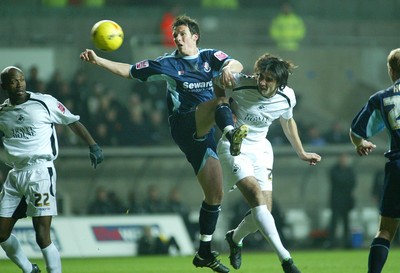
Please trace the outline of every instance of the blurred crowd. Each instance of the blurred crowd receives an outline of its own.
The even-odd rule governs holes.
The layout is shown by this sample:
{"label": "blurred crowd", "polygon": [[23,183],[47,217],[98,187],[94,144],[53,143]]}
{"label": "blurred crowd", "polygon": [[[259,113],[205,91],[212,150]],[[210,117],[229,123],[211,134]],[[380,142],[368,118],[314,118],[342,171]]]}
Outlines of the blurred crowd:
{"label": "blurred crowd", "polygon": [[[80,69],[75,72],[71,79],[66,79],[60,70],[56,70],[48,81],[39,78],[38,66],[31,66],[26,73],[27,90],[35,92],[48,93],[54,96],[75,114],[80,115],[81,121],[86,125],[100,145],[113,147],[122,146],[140,146],[173,145],[168,126],[168,115],[165,103],[165,85],[161,82],[146,82],[132,81],[131,89],[127,100],[119,98],[116,91],[99,79],[90,80],[85,71]],[[304,144],[315,146],[324,146],[330,144],[349,144],[347,127],[339,121],[334,121],[327,130],[322,130],[318,124],[306,124],[300,118],[297,125]],[[70,146],[78,144],[78,139],[67,127],[57,127],[60,146]],[[289,145],[280,127],[273,123],[267,136],[274,146]],[[5,93],[1,93],[3,101]]]}
{"label": "blurred crowd", "polygon": [[[168,145],[172,143],[169,132],[164,98],[165,94],[164,87],[158,83],[141,83],[137,81],[132,81],[132,88],[129,94],[129,99],[123,100],[115,95],[116,91],[98,80],[90,81],[84,70],[77,70],[70,80],[65,79],[61,71],[56,70],[48,82],[39,78],[38,66],[31,66],[26,74],[27,90],[35,92],[48,93],[54,96],[68,108],[72,113],[80,115],[82,123],[86,125],[98,143],[102,146],[135,146],[158,145]],[[60,146],[69,146],[77,144],[78,139],[67,127],[57,127]]]}
{"label": "blurred crowd", "polygon": [[95,191],[95,195],[88,205],[87,208],[86,214],[93,215],[117,215],[140,214],[144,215],[159,214],[177,214],[181,216],[185,224],[192,239],[194,239],[198,229],[196,223],[190,222],[190,210],[187,204],[182,199],[181,192],[178,185],[172,186],[167,193],[163,194],[160,190],[159,186],[152,184],[148,184],[142,199],[137,195],[141,194],[135,189],[128,191],[125,200],[114,191],[103,186],[99,186]]}

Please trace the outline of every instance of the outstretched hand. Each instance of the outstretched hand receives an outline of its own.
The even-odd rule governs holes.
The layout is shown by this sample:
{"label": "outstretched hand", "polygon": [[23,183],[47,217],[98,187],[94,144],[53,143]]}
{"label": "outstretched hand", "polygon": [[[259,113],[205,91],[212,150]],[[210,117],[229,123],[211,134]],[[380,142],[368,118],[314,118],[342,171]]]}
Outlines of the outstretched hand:
{"label": "outstretched hand", "polygon": [[376,145],[375,145],[371,142],[363,139],[359,145],[357,146],[356,147],[357,154],[360,156],[365,156],[372,152],[375,147],[376,149]]}
{"label": "outstretched hand", "polygon": [[89,146],[89,155],[91,162],[91,166],[92,164],[93,168],[96,168],[98,164],[99,164],[103,161],[104,157],[102,150],[99,146],[98,144],[94,144]]}
{"label": "outstretched hand", "polygon": [[80,59],[81,59],[88,62],[95,64],[96,62],[97,55],[94,51],[90,49],[86,49],[85,51],[80,54]]}
{"label": "outstretched hand", "polygon": [[322,158],[321,157],[321,156],[315,153],[306,153],[300,158],[304,161],[310,162],[308,163],[313,166],[314,166],[319,162],[320,162]]}

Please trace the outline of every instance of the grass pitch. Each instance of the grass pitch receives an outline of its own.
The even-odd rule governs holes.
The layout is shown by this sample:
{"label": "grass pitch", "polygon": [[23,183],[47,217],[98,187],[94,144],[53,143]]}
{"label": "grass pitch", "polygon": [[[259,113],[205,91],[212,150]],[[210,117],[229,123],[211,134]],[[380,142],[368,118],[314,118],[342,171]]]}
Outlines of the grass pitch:
{"label": "grass pitch", "polygon": [[[212,270],[207,268],[195,268],[192,264],[192,257],[149,256],[149,257],[98,258],[62,259],[64,273],[204,273],[212,273]],[[300,270],[304,273],[367,273],[368,248],[360,250],[336,251],[323,250],[301,251],[292,251],[292,256]],[[283,272],[276,256],[273,252],[247,252],[243,250],[243,261],[241,269],[235,270],[230,267],[232,273],[256,273],[260,272],[271,273],[278,273]],[[400,272],[400,249],[394,247],[390,252],[389,257],[384,268],[383,273],[396,273]],[[0,273],[19,273],[20,271],[15,265],[8,260],[0,260]],[[230,266],[227,253],[221,254],[221,260],[225,265]],[[33,260],[38,264],[42,271],[42,273],[46,272],[43,260]]]}

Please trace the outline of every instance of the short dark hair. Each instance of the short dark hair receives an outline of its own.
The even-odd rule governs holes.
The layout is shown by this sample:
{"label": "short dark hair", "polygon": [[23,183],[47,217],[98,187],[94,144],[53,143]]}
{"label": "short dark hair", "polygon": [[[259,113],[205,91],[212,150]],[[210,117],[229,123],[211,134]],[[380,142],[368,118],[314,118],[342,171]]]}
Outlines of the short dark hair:
{"label": "short dark hair", "polygon": [[177,16],[172,26],[173,31],[176,27],[183,25],[187,26],[192,35],[195,34],[199,35],[198,36],[197,44],[200,40],[200,30],[198,22],[194,19],[193,19],[186,15],[179,15],[181,16]]}

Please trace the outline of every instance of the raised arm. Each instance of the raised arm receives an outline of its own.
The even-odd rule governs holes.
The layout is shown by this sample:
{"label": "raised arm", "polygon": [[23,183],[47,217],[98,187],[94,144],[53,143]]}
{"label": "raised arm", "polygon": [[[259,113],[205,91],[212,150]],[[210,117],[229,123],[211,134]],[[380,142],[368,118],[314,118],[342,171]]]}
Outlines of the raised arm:
{"label": "raised arm", "polygon": [[131,64],[116,62],[100,57],[92,50],[90,49],[86,49],[85,51],[80,54],[80,58],[83,60],[96,65],[105,69],[119,76],[126,78],[130,78],[130,70]]}
{"label": "raised arm", "polygon": [[289,119],[285,119],[281,117],[280,120],[281,125],[283,130],[286,137],[289,141],[297,154],[301,160],[309,162],[310,165],[314,165],[321,160],[321,156],[315,153],[309,153],[304,150],[303,146],[298,133],[297,125],[294,119],[293,118]]}

